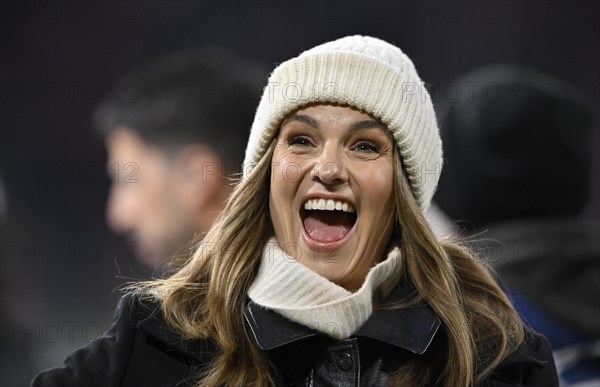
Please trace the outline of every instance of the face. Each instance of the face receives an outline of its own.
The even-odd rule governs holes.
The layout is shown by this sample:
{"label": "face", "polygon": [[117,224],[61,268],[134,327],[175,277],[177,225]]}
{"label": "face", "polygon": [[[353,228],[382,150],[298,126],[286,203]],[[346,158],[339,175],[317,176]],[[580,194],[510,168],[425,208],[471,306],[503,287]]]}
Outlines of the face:
{"label": "face", "polygon": [[393,154],[394,142],[387,128],[370,116],[352,108],[334,105],[314,105],[299,110],[289,115],[282,123],[271,166],[270,213],[278,243],[289,254],[308,267],[328,279],[349,290],[356,290],[361,286],[367,273],[384,255],[393,230],[394,211],[393,192],[394,161]]}
{"label": "face", "polygon": [[143,263],[151,267],[173,255],[191,239],[194,233],[193,223],[178,197],[176,176],[171,163],[164,152],[143,142],[133,131],[124,128],[115,130],[107,137],[106,144],[108,152],[108,171],[112,184],[107,210],[107,221],[112,230],[130,237],[136,246],[136,253]]}

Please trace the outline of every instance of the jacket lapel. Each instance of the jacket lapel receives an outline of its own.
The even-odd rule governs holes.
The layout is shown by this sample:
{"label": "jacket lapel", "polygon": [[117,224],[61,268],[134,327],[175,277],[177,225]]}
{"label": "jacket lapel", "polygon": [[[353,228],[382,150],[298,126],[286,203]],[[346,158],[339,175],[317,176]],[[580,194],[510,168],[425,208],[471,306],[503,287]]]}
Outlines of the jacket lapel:
{"label": "jacket lapel", "polygon": [[262,307],[250,300],[247,305],[244,314],[247,322],[259,347],[263,350],[267,351],[273,349],[307,338],[317,336],[319,333],[307,327],[289,320],[277,313],[271,310]]}
{"label": "jacket lapel", "polygon": [[[428,304],[421,303],[409,308],[397,309],[383,309],[375,310],[369,318],[353,336],[358,337],[364,337],[383,342],[408,350],[416,354],[421,354],[425,352],[431,343],[440,326],[440,320]],[[287,319],[274,311],[262,307],[250,300],[247,305],[244,313],[247,322],[259,347],[263,350],[271,350],[294,342],[323,334]],[[385,301],[387,305],[405,298],[405,289],[397,287]]]}
{"label": "jacket lapel", "polygon": [[363,337],[373,339],[406,349],[416,354],[423,354],[427,349],[431,343],[440,326],[440,321],[428,304],[421,304],[410,308],[402,309],[376,310],[357,332],[352,336]]}

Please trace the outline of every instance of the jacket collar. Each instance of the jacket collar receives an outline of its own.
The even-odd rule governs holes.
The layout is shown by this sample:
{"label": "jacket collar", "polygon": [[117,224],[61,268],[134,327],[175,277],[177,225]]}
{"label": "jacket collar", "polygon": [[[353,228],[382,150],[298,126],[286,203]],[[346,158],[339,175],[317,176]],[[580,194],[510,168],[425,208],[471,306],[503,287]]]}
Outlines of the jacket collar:
{"label": "jacket collar", "polygon": [[150,335],[158,339],[162,342],[184,354],[202,363],[210,361],[217,352],[216,347],[210,340],[189,340],[182,338],[181,334],[173,329],[166,321],[159,307],[155,306],[155,308],[146,316],[138,322],[138,327]]}
{"label": "jacket collar", "polygon": [[[440,320],[428,304],[421,303],[409,308],[397,309],[383,309],[375,310],[369,318],[352,337],[365,337],[406,349],[416,354],[422,354],[427,350],[440,326]],[[281,347],[294,342],[318,336],[322,334],[310,328],[291,321],[271,310],[262,307],[250,300],[246,307],[244,315],[259,347],[264,350],[270,350]],[[405,299],[406,290],[399,286],[385,299],[385,304],[390,304]]]}

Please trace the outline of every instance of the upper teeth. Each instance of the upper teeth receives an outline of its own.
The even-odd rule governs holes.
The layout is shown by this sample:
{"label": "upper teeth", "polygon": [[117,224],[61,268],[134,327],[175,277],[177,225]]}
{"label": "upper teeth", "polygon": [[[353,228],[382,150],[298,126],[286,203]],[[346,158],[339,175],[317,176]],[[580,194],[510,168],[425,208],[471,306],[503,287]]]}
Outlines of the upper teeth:
{"label": "upper teeth", "polygon": [[304,210],[326,210],[331,211],[335,210],[347,212],[351,213],[356,212],[354,208],[351,204],[341,201],[336,201],[329,199],[308,199],[304,205]]}

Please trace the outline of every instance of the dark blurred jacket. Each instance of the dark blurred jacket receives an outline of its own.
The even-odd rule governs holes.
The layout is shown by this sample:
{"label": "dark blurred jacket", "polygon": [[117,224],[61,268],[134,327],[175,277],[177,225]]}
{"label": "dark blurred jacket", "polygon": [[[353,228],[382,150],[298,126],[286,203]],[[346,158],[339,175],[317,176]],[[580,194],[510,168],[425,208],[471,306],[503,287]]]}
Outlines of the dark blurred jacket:
{"label": "dark blurred jacket", "polygon": [[485,255],[507,286],[518,294],[524,295],[550,316],[566,326],[589,337],[600,338],[600,324],[598,324],[598,306],[600,291],[600,244],[598,238],[600,234],[600,226],[596,222],[566,218],[549,218],[543,219],[506,222],[491,225],[479,243],[486,250]]}

